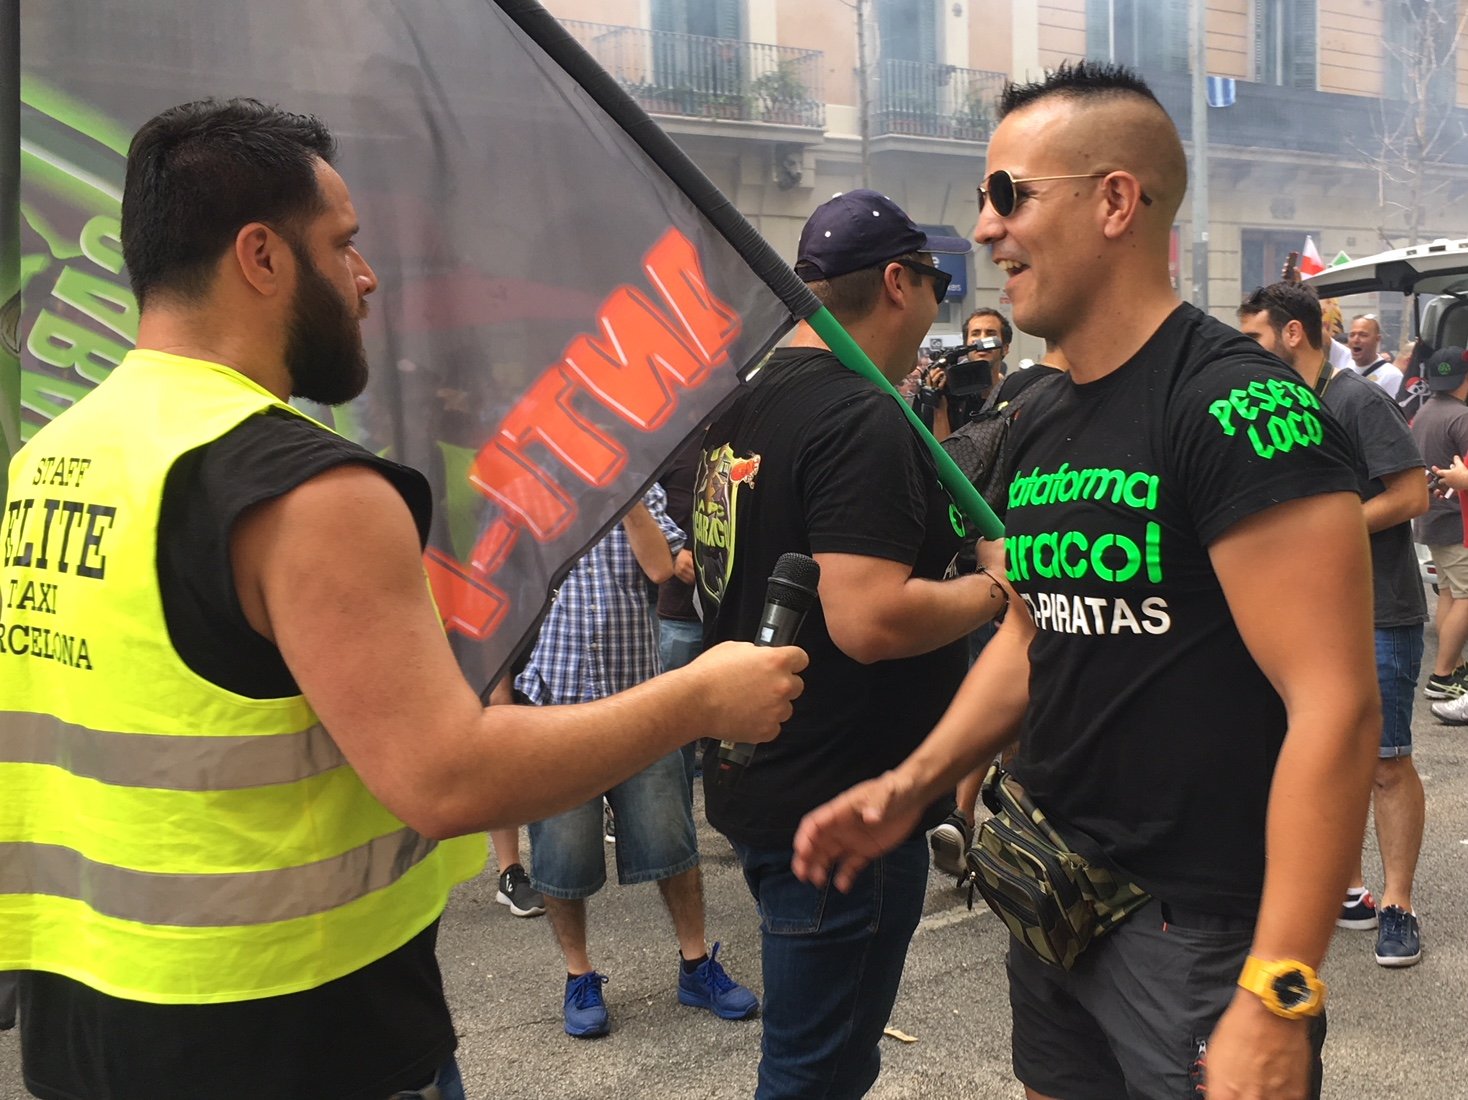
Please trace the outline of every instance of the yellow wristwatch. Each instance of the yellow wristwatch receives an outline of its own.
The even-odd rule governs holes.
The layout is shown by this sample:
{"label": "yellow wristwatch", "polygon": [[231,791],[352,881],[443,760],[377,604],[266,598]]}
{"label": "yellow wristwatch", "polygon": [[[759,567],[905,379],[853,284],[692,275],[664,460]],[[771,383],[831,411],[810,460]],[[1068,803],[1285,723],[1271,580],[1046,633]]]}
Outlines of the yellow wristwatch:
{"label": "yellow wristwatch", "polygon": [[1318,1015],[1323,1011],[1326,998],[1326,986],[1318,977],[1314,969],[1304,963],[1289,959],[1266,961],[1251,955],[1247,959],[1237,984],[1244,989],[1257,995],[1272,1013],[1288,1019],[1296,1019]]}

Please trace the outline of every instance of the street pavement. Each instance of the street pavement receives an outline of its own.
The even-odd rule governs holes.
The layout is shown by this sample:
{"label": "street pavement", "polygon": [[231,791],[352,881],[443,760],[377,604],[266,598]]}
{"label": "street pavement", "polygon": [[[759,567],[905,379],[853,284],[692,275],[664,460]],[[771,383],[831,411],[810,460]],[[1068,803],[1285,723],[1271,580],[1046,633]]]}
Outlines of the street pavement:
{"label": "street pavement", "polygon": [[[676,1002],[676,945],[655,886],[609,887],[591,902],[589,923],[593,960],[611,980],[604,990],[613,1019],[612,1034],[600,1040],[574,1040],[563,1035],[560,1017],[564,970],[545,918],[516,919],[494,902],[495,878],[488,872],[455,893],[443,921],[439,953],[460,1036],[459,1056],[470,1100],[493,1098],[662,1098],[728,1100],[753,1096],[760,1037],[759,1021],[725,1022]],[[1439,726],[1420,697],[1414,725],[1415,757],[1427,791],[1427,831],[1413,899],[1424,926],[1424,960],[1415,968],[1390,972],[1373,961],[1374,932],[1340,931],[1323,972],[1330,985],[1325,1097],[1335,1100],[1364,1096],[1468,1100],[1468,804],[1468,729]],[[1013,1100],[1023,1094],[1009,1072],[1008,1011],[1002,959],[1007,933],[978,898],[972,911],[950,881],[934,873],[890,1025],[916,1040],[883,1039],[883,1074],[869,1095],[877,1100]],[[734,978],[760,990],[757,917],[729,847],[702,819],[699,813],[710,941],[722,941],[721,958]],[[22,1100],[17,1032],[0,1033],[0,1100]],[[1379,895],[1381,879],[1373,842],[1367,845],[1367,884]],[[1433,641],[1430,630],[1423,673],[1431,668]]]}

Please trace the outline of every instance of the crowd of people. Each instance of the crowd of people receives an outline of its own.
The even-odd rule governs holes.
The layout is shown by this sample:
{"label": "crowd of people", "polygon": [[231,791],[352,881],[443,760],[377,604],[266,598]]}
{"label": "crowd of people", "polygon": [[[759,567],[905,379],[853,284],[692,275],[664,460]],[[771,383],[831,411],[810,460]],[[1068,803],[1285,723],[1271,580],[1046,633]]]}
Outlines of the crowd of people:
{"label": "crowd of people", "polygon": [[[534,642],[484,706],[456,668],[417,565],[428,523],[424,480],[311,422],[287,400],[349,401],[367,378],[358,325],[377,278],[354,244],[357,218],[324,125],[246,100],[186,104],[158,115],[133,139],[123,201],[123,251],[141,310],[137,347],[88,400],[57,418],[14,458],[10,506],[61,459],[77,463],[69,494],[21,508],[111,508],[68,591],[97,667],[12,660],[0,678],[0,705],[24,726],[23,763],[48,765],[48,781],[6,793],[24,874],[7,876],[0,968],[18,971],[25,1083],[39,1097],[171,1097],[260,1095],[265,1048],[272,1095],[461,1100],[454,1031],[433,951],[447,894],[484,865],[476,833],[493,830],[499,900],[520,918],[543,915],[564,960],[563,1029],[582,1040],[609,1032],[606,980],[591,952],[587,900],[605,885],[610,850],[621,883],[657,882],[677,947],[676,998],[726,1021],[762,1017],[757,1100],[864,1096],[880,1074],[880,1045],[934,863],[973,880],[1013,933],[1006,958],[1015,1073],[1030,1099],[1319,1097],[1325,1036],[1323,958],[1335,928],[1374,928],[1378,963],[1410,967],[1423,953],[1411,893],[1425,810],[1410,737],[1427,614],[1410,524],[1437,562],[1439,659],[1424,688],[1442,720],[1468,723],[1468,556],[1455,492],[1468,491],[1468,352],[1450,347],[1420,366],[1430,395],[1409,425],[1375,317],[1356,317],[1342,345],[1309,287],[1283,280],[1244,299],[1235,329],[1178,300],[1168,274],[1169,233],[1188,181],[1178,131],[1145,83],[1123,67],[1081,62],[1003,92],[973,237],[1003,271],[1014,326],[1046,341],[1042,365],[1006,372],[1012,319],[985,306],[964,321],[965,355],[913,372],[948,287],[935,255],[969,253],[972,241],[926,234],[886,195],[860,188],[821,203],[802,231],[794,270],[892,384],[928,408],[935,433],[1006,521],[1003,540],[975,540],[899,403],[842,363],[805,323],[564,579]],[[730,976],[707,939],[692,790],[701,779],[706,818],[731,844],[760,919],[761,997]],[[815,561],[818,595],[793,646],[754,646],[775,561],[793,551]],[[0,580],[43,565],[47,545],[16,532]],[[1362,878],[1362,846],[1371,804],[1384,875],[1378,900]],[[62,855],[75,827],[109,838],[95,863]],[[720,767],[721,739],[760,746],[742,769]]]}

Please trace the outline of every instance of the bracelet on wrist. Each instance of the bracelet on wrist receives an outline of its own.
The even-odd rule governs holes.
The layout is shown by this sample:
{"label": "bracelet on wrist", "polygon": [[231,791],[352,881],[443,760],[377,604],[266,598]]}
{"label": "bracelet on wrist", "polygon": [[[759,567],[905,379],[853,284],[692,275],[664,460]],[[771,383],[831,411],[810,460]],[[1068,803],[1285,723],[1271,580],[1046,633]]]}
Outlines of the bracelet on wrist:
{"label": "bracelet on wrist", "polygon": [[991,587],[990,595],[998,597],[1002,602],[1001,609],[990,619],[996,625],[1002,623],[1009,609],[1010,597],[1008,590],[982,565],[976,567],[976,573],[984,576],[990,581]]}

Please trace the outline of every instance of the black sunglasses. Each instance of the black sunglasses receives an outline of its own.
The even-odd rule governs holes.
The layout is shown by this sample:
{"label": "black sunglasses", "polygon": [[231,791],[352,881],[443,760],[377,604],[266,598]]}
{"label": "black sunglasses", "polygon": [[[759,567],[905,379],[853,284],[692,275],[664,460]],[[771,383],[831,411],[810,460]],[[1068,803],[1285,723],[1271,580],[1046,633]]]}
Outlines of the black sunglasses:
{"label": "black sunglasses", "polygon": [[[1013,213],[1017,203],[1017,185],[1025,183],[1072,179],[1089,179],[1100,178],[1110,175],[1111,171],[1015,179],[1007,170],[997,170],[989,175],[983,184],[977,187],[978,208],[981,214],[987,202],[991,202],[996,214],[1001,217],[1008,217]],[[1152,205],[1152,199],[1144,192],[1140,192],[1140,198],[1144,205]]]}
{"label": "black sunglasses", "polygon": [[952,275],[935,266],[924,264],[918,261],[907,259],[900,259],[895,261],[913,272],[932,277],[934,281],[933,288],[936,301],[941,305],[944,300],[952,279]]}

